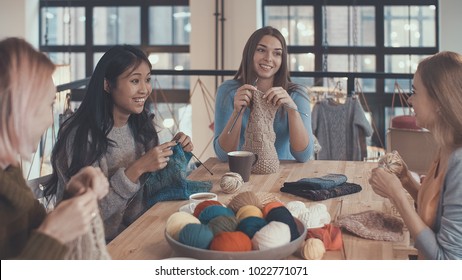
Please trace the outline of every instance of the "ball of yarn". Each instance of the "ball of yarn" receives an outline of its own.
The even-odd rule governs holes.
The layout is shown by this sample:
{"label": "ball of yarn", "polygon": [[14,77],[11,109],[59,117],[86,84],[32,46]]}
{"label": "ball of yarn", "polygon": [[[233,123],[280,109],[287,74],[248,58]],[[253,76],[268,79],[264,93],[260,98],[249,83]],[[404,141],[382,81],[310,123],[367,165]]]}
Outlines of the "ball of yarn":
{"label": "ball of yarn", "polygon": [[404,164],[402,159],[397,151],[392,151],[391,153],[387,153],[379,158],[379,166],[381,166],[390,172],[396,175],[400,175],[403,169]]}
{"label": "ball of yarn", "polygon": [[215,200],[205,200],[196,205],[193,215],[196,217],[199,217],[200,213],[207,207],[213,205],[217,205],[221,206],[223,205],[219,202]]}
{"label": "ball of yarn", "polygon": [[279,198],[278,198],[276,194],[268,192],[256,192],[255,194],[263,207],[272,202],[281,202]]}
{"label": "ball of yarn", "polygon": [[234,214],[232,210],[226,207],[219,205],[211,205],[206,208],[200,213],[199,217],[198,217],[201,223],[206,224],[211,220],[216,217],[221,216],[234,216]]}
{"label": "ball of yarn", "polygon": [[245,234],[239,231],[233,232],[222,232],[217,234],[213,239],[210,244],[210,250],[224,251],[235,252],[250,251],[252,248],[252,244],[250,238]]}
{"label": "ball of yarn", "polygon": [[182,228],[179,234],[179,242],[186,245],[194,247],[204,249],[208,249],[209,245],[213,238],[213,234],[207,225],[201,224],[188,224]]}
{"label": "ball of yarn", "polygon": [[262,205],[260,200],[256,195],[254,192],[248,191],[247,192],[243,192],[238,194],[234,196],[228,204],[228,207],[232,209],[235,213],[242,207],[246,205],[253,205],[257,207],[258,208],[262,209]]}
{"label": "ball of yarn", "polygon": [[219,216],[214,218],[209,221],[208,225],[214,236],[219,233],[222,232],[229,232],[236,231],[237,225],[238,225],[238,221],[236,217],[232,216]]}
{"label": "ball of yarn", "polygon": [[258,250],[262,250],[282,246],[288,244],[290,241],[290,229],[288,225],[282,222],[272,221],[255,233],[252,239],[252,245],[253,249]]}
{"label": "ball of yarn", "polygon": [[330,223],[331,221],[331,217],[328,211],[326,206],[318,203],[310,206],[303,211],[298,217],[307,228],[318,228]]}
{"label": "ball of yarn", "polygon": [[286,207],[278,207],[273,209],[267,214],[266,219],[268,222],[275,221],[281,222],[287,224],[289,227],[291,236],[290,241],[292,241],[296,239],[300,236],[300,232],[299,232],[295,221],[294,218],[290,212]]}
{"label": "ball of yarn", "polygon": [[253,216],[256,217],[263,217],[263,214],[261,210],[255,206],[253,205],[247,205],[242,207],[237,211],[236,216],[237,220],[241,220],[245,218]]}
{"label": "ball of yarn", "polygon": [[262,212],[264,217],[266,217],[269,212],[270,211],[274,208],[284,206],[283,202],[275,201],[267,204],[263,207],[263,211]]}
{"label": "ball of yarn", "polygon": [[320,240],[316,238],[310,238],[305,241],[305,242],[301,251],[301,254],[304,259],[309,260],[318,260],[322,259],[323,256],[326,251],[324,245],[324,243]]}
{"label": "ball of yarn", "polygon": [[265,226],[267,225],[267,223],[265,219],[257,217],[247,217],[247,218],[240,220],[238,224],[236,229],[244,233],[252,239],[255,234],[255,233]]}
{"label": "ball of yarn", "polygon": [[231,172],[226,172],[222,177],[220,181],[220,186],[223,192],[228,193],[228,194],[235,193],[240,190],[240,189],[244,183],[243,179],[239,173]]}
{"label": "ball of yarn", "polygon": [[166,223],[166,231],[169,235],[170,236],[176,240],[179,240],[178,234],[183,228],[185,226],[188,224],[200,224],[200,222],[197,218],[190,214],[185,212],[174,212],[168,219]]}
{"label": "ball of yarn", "polygon": [[306,210],[306,208],[305,204],[301,201],[291,201],[286,204],[286,208],[290,211],[293,216],[298,218],[300,214]]}
{"label": "ball of yarn", "polygon": [[306,239],[315,238],[319,239],[323,242],[324,246],[327,251],[332,250],[340,250],[343,246],[343,242],[342,233],[339,227],[337,227],[331,224],[326,224],[323,228],[309,229],[307,231]]}

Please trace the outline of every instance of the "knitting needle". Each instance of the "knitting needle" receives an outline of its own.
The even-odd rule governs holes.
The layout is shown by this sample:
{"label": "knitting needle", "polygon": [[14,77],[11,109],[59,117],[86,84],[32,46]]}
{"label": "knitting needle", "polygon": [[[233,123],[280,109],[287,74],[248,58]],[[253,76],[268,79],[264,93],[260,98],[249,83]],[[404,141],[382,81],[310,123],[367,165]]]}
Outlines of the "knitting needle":
{"label": "knitting needle", "polygon": [[310,116],[306,113],[302,112],[295,108],[287,104],[283,104],[283,106],[284,106],[293,110],[294,110],[307,117],[308,117]]}
{"label": "knitting needle", "polygon": [[[227,134],[230,134],[236,123],[243,110],[246,107],[242,106],[241,109],[240,109],[238,114],[235,118],[230,129],[228,130]],[[253,84],[253,85],[255,88],[258,80],[258,77],[257,77]]]}
{"label": "knitting needle", "polygon": [[201,160],[197,157],[195,157],[197,156],[193,154],[195,153],[190,152],[193,157],[208,171],[211,175],[215,175],[200,161]]}
{"label": "knitting needle", "polygon": [[[285,106],[285,107],[296,111],[302,115],[307,116],[305,117],[309,117],[310,116],[306,113],[299,111],[297,108],[293,107],[290,105],[284,103],[283,106]],[[256,92],[263,94],[263,92],[259,91]]]}

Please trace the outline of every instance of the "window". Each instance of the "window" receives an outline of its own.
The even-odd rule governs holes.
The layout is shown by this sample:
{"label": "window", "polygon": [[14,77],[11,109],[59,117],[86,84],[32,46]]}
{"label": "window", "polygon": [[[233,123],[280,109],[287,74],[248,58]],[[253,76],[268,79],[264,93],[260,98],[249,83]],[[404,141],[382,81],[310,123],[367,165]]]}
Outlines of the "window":
{"label": "window", "polygon": [[[263,25],[270,25],[279,29],[285,37],[288,44],[290,67],[291,71],[313,71],[382,74],[374,78],[357,78],[366,97],[383,142],[388,120],[396,113],[400,114],[402,110],[390,111],[395,80],[405,92],[410,92],[412,80],[408,77],[415,72],[417,64],[421,59],[438,51],[438,24],[438,0],[386,0],[382,1],[334,0],[317,1],[313,0],[263,0]],[[339,85],[343,88],[347,87],[348,80],[344,77],[326,78],[300,78],[292,79],[307,86],[326,86]],[[406,78],[383,78],[383,74],[408,74]],[[379,140],[375,134],[373,143],[379,146]]]}

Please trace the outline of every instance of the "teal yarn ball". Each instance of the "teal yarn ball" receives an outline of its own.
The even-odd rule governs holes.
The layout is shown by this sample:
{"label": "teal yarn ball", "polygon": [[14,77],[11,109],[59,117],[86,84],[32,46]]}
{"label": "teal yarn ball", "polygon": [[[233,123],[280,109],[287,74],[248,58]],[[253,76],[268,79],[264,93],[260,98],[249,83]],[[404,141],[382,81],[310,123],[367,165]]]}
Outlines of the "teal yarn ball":
{"label": "teal yarn ball", "polygon": [[231,232],[236,231],[237,226],[238,222],[237,218],[233,216],[219,216],[214,218],[209,221],[208,225],[214,236],[221,232]]}
{"label": "teal yarn ball", "polygon": [[220,216],[234,216],[234,212],[230,209],[226,207],[218,205],[211,205],[202,210],[198,218],[202,224],[207,224],[214,218]]}
{"label": "teal yarn ball", "polygon": [[240,221],[237,226],[237,230],[242,232],[246,234],[250,239],[252,239],[255,233],[265,226],[267,225],[267,223],[265,219],[259,217],[251,216],[246,218],[245,218]]}
{"label": "teal yarn ball", "polygon": [[300,235],[294,218],[290,212],[286,207],[282,206],[274,208],[267,214],[266,219],[266,220],[269,224],[272,221],[276,221],[284,223],[288,225],[290,229],[290,232],[291,236],[290,241],[297,239]]}
{"label": "teal yarn ball", "polygon": [[186,245],[194,247],[203,249],[207,249],[214,236],[212,232],[207,225],[201,224],[188,224],[182,228],[179,234],[179,242]]}

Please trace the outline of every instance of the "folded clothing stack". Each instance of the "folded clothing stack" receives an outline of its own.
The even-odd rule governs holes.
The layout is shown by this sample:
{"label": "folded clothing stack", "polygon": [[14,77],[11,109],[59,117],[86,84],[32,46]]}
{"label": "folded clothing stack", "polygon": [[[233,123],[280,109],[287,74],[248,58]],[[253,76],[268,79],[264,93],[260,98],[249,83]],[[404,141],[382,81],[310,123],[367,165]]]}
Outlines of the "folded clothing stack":
{"label": "folded clothing stack", "polygon": [[311,178],[304,178],[294,182],[286,182],[280,190],[283,192],[289,193],[315,201],[324,200],[349,194],[360,192],[362,189],[360,185],[346,182],[348,178],[342,174],[329,174],[321,177]]}

